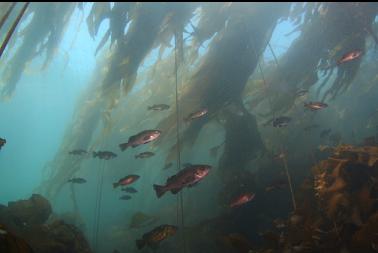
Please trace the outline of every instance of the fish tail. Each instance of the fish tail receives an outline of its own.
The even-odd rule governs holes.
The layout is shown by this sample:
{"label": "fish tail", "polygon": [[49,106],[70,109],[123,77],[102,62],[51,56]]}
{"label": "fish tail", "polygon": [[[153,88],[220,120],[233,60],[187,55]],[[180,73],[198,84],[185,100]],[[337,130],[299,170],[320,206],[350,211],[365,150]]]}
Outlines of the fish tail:
{"label": "fish tail", "polygon": [[96,152],[94,152],[92,153],[94,158],[98,156],[98,153]]}
{"label": "fish tail", "polygon": [[149,107],[146,109],[150,110],[154,107],[151,106],[147,106]]}
{"label": "fish tail", "polygon": [[155,191],[158,198],[159,198],[164,195],[164,194],[166,191],[166,190],[165,186],[155,185],[153,185],[153,187]]}
{"label": "fish tail", "polygon": [[119,145],[119,146],[122,151],[126,150],[129,146],[129,143],[123,143]]}
{"label": "fish tail", "polygon": [[141,239],[137,240],[136,241],[136,245],[138,249],[142,249],[145,245],[146,244],[145,240]]}
{"label": "fish tail", "polygon": [[134,156],[136,160],[137,159],[140,157],[137,155]]}
{"label": "fish tail", "polygon": [[118,181],[117,183],[113,183],[113,188],[117,188],[119,185]]}

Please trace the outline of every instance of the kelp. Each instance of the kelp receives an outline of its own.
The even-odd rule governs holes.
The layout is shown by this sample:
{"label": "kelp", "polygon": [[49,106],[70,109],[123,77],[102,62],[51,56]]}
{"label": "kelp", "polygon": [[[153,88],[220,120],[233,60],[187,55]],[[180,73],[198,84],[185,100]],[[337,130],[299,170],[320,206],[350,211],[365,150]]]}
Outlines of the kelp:
{"label": "kelp", "polygon": [[[300,32],[299,37],[294,41],[286,52],[279,60],[275,71],[267,77],[267,82],[270,88],[260,92],[259,98],[264,97],[272,100],[272,110],[268,115],[272,115],[273,112],[283,112],[293,107],[296,98],[295,92],[301,89],[308,89],[315,85],[320,80],[319,91],[327,84],[332,74],[334,74],[334,68],[337,68],[336,78],[332,82],[329,89],[324,91],[320,100],[324,101],[328,98],[334,98],[341,92],[347,89],[357,74],[361,61],[360,59],[344,64],[336,66],[336,61],[345,54],[357,49],[361,50],[365,50],[365,45],[366,39],[370,35],[366,31],[370,29],[372,23],[377,12],[377,5],[366,3],[323,3],[321,4],[307,3],[303,7],[300,13],[304,14],[304,20],[297,26],[301,28],[295,29]],[[299,18],[298,13],[296,13],[293,18]],[[293,11],[299,11],[297,6]],[[319,74],[324,75],[319,78]],[[362,12],[364,17],[361,17]]]}
{"label": "kelp", "polygon": [[97,128],[101,119],[101,111],[103,101],[100,96],[102,87],[101,86],[101,77],[106,69],[105,70],[101,61],[96,68],[95,74],[91,80],[87,89],[81,97],[78,108],[81,108],[76,111],[71,124],[67,129],[63,138],[63,140],[52,162],[48,163],[45,169],[45,180],[38,189],[38,191],[43,192],[50,200],[55,198],[68,179],[73,177],[76,172],[80,169],[80,166],[85,157],[81,156],[73,159],[67,159],[69,151],[79,148],[90,150],[94,147],[91,147],[94,132]]}
{"label": "kelp", "polygon": [[9,60],[5,62],[5,68],[3,73],[4,79],[3,78],[2,97],[5,98],[10,97],[13,93],[20,78],[26,66],[35,58],[45,52],[47,53],[41,69],[46,68],[54,55],[55,51],[59,44],[64,33],[64,29],[70,18],[75,8],[76,4],[74,3],[58,3],[44,4],[32,3],[28,9],[25,16],[32,15],[31,20],[22,32],[22,37],[17,39],[22,39],[22,42],[12,56],[8,55]]}
{"label": "kelp", "polygon": [[113,53],[114,53],[109,67],[109,73],[105,76],[104,81],[106,89],[110,89],[110,87],[115,87],[117,90],[121,84],[121,86],[126,94],[130,91],[135,81],[138,68],[144,58],[152,48],[155,39],[159,31],[160,25],[167,13],[165,4],[159,3],[140,3],[136,8],[132,22],[124,40],[118,42]]}
{"label": "kelp", "polygon": [[[180,120],[188,115],[192,112],[204,107],[208,108],[210,116],[197,120],[184,129],[181,138],[183,143],[188,139],[192,143],[202,127],[227,104],[231,103],[235,103],[239,106],[243,107],[240,101],[242,92],[247,81],[257,64],[259,56],[257,52],[261,52],[265,46],[270,37],[277,20],[285,9],[285,5],[281,5],[274,7],[267,4],[245,5],[247,4],[234,4],[230,6],[230,17],[226,26],[215,37],[196,72],[191,76],[180,95],[179,99],[180,107]],[[175,115],[173,114],[158,124],[158,128],[165,132],[165,137],[175,132]],[[261,19],[265,22],[256,21]],[[170,149],[173,153],[175,148]],[[164,137],[159,140],[163,141]]]}

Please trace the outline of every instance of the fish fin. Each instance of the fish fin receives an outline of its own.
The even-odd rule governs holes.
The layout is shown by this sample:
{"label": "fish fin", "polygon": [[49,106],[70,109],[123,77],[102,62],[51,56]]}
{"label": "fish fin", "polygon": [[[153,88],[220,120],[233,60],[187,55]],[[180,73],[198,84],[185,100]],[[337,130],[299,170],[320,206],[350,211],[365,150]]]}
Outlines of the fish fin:
{"label": "fish fin", "polygon": [[129,146],[129,143],[121,143],[123,144],[119,144],[119,146],[121,150],[122,151],[126,150]]}
{"label": "fish fin", "polygon": [[153,185],[153,187],[155,191],[158,198],[160,198],[166,191],[165,186],[155,185]]}
{"label": "fish fin", "polygon": [[117,183],[113,183],[113,188],[117,188],[119,185],[118,181]]}
{"label": "fish fin", "polygon": [[134,148],[138,146],[138,144],[132,144],[131,147]]}
{"label": "fish fin", "polygon": [[140,240],[136,240],[136,244],[138,249],[142,249],[145,245],[146,244],[145,240],[141,239]]}
{"label": "fish fin", "polygon": [[96,152],[94,152],[92,153],[94,158],[98,156],[98,153]]}
{"label": "fish fin", "polygon": [[177,194],[180,190],[181,192],[181,188],[175,188],[177,189],[173,189],[171,190],[172,194]]}

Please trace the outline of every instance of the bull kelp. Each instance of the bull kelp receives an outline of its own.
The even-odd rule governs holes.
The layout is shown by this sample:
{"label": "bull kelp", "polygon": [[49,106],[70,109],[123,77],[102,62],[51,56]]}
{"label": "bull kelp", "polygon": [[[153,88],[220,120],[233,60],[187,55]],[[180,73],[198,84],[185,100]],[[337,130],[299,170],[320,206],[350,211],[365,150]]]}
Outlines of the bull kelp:
{"label": "bull kelp", "polygon": [[377,228],[378,216],[378,124],[377,3],[327,3],[315,2],[292,3],[200,3],[130,2],[28,3],[0,3],[1,74],[0,81],[0,172],[2,181],[0,203],[0,249],[7,252],[184,252],[254,253],[297,252],[376,252],[378,248]]}

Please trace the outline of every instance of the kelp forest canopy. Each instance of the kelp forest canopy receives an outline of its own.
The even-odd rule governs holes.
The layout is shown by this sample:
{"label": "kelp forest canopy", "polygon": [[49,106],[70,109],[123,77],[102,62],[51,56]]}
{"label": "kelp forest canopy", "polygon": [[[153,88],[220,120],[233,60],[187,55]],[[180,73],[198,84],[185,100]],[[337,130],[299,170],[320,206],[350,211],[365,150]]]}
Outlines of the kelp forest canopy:
{"label": "kelp forest canopy", "polygon": [[[95,52],[97,63],[91,79],[76,106],[74,117],[67,127],[61,144],[53,160],[45,164],[45,178],[37,190],[55,202],[68,179],[82,173],[92,173],[84,169],[94,165],[82,157],[66,160],[68,151],[80,148],[91,151],[104,150],[115,150],[121,157],[114,165],[121,168],[128,160],[122,157],[117,145],[142,129],[159,129],[162,133],[161,137],[151,145],[164,157],[164,164],[176,164],[178,147],[185,161],[194,157],[192,147],[196,146],[204,132],[211,149],[210,158],[216,170],[220,182],[212,182],[222,211],[235,194],[244,191],[260,191],[262,178],[267,172],[260,172],[265,168],[278,166],[267,158],[289,149],[297,150],[299,155],[308,157],[308,149],[295,147],[307,145],[297,138],[298,131],[313,119],[315,114],[303,114],[303,104],[312,100],[332,105],[332,116],[335,121],[344,119],[353,113],[359,101],[370,101],[376,89],[378,80],[375,74],[362,74],[361,70],[376,74],[377,23],[378,5],[374,3],[230,3],[131,3],[111,2],[73,3],[31,3],[12,36],[1,59],[0,98],[8,101],[18,89],[17,84],[28,66],[38,59],[42,70],[46,69],[54,58],[73,15],[80,14],[91,38],[99,41]],[[285,36],[297,35],[284,51],[278,53],[272,39],[277,27],[284,23],[288,24],[293,30]],[[269,128],[266,123],[285,115],[300,118],[292,127],[293,131]],[[146,113],[148,105],[167,103],[172,107],[160,117]],[[301,176],[305,176],[301,166],[311,167],[317,158],[313,154],[310,162],[294,163],[289,156],[287,163],[293,163],[292,169]],[[187,124],[183,120],[189,114],[206,107],[209,115]],[[357,49],[363,56],[344,64],[339,64],[342,57]],[[10,26],[20,8],[16,5],[5,27]],[[0,3],[0,17],[4,16],[11,3]],[[159,179],[159,171],[150,169],[148,176],[153,180]],[[6,29],[2,29],[0,35],[1,41],[6,35]],[[306,91],[307,101],[297,94]],[[174,100],[176,84],[178,88],[178,101]],[[179,122],[179,146],[177,142],[177,122]],[[99,36],[100,27],[106,27],[105,33]],[[347,102],[351,105],[346,111],[341,109]],[[105,174],[116,175],[115,171],[105,170]],[[270,61],[264,58],[267,54],[273,55]],[[369,119],[358,123],[369,125]],[[345,100],[346,93],[354,98]],[[178,121],[175,106],[176,101],[178,106]],[[189,194],[184,203],[192,199]],[[293,178],[294,184],[301,179]],[[220,136],[219,142],[212,140]],[[291,209],[290,200],[286,208]],[[336,135],[333,139],[338,144]],[[151,199],[156,197],[151,193]]]}

